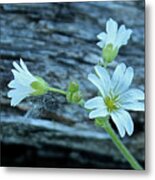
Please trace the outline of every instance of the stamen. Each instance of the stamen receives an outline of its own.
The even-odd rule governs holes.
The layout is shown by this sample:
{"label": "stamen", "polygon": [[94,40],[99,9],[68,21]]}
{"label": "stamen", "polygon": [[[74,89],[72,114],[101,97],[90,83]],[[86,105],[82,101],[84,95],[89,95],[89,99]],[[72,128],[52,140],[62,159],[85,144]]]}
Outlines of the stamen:
{"label": "stamen", "polygon": [[105,103],[107,107],[107,109],[110,113],[111,112],[117,109],[118,109],[117,104],[116,106],[117,102],[117,98],[119,97],[114,96],[116,97],[111,97],[107,96],[104,100]]}

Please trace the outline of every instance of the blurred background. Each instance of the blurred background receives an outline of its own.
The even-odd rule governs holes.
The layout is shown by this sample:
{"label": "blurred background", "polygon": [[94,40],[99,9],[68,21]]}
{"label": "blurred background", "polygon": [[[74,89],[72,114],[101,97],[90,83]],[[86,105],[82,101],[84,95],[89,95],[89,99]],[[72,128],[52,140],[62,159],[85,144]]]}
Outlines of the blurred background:
{"label": "blurred background", "polygon": [[[144,1],[137,1],[125,2],[120,1],[116,2],[90,2],[26,4],[0,4],[0,90],[1,96],[0,100],[1,106],[0,112],[1,124],[1,166],[38,167],[83,168],[129,169],[132,169],[116,148],[104,130],[95,126],[93,120],[89,120],[87,112],[79,106],[68,104],[62,95],[49,93],[43,96],[32,98],[28,98],[21,103],[16,107],[10,107],[10,101],[7,97],[8,88],[7,85],[13,78],[11,71],[13,61],[18,61],[22,57],[29,69],[33,74],[41,76],[52,86],[65,90],[68,84],[71,80],[75,80],[79,83],[85,99],[95,96],[97,92],[96,88],[87,80],[87,75],[92,71],[93,67],[99,60],[101,56],[101,49],[96,46],[97,40],[96,35],[105,29],[106,22],[110,17],[117,21],[119,25],[124,24],[133,30],[133,34],[127,46],[122,47],[118,56],[115,61],[110,67],[112,71],[117,63],[124,62],[129,66],[133,66],[135,70],[135,74],[134,81],[132,86],[144,90]],[[122,141],[144,168],[145,163],[144,120],[144,112],[131,112],[135,126],[134,134],[130,137],[126,136]],[[113,123],[113,129],[117,131]]]}

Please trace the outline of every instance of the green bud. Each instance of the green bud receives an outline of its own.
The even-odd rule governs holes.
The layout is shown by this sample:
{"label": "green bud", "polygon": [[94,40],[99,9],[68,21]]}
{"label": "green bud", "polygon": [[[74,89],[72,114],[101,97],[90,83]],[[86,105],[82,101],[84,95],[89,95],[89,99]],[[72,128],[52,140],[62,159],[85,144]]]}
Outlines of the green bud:
{"label": "green bud", "polygon": [[68,102],[72,103],[76,103],[77,104],[82,100],[82,96],[80,92],[81,91],[76,91],[78,92],[75,92],[71,93],[73,92],[68,92],[66,97]]}
{"label": "green bud", "polygon": [[37,81],[35,81],[31,83],[31,87],[36,91],[31,94],[31,95],[36,96],[42,95],[46,93],[47,93],[49,86],[47,82],[42,79],[42,78],[37,76],[36,79],[37,77]]}
{"label": "green bud", "polygon": [[79,86],[77,82],[73,81],[71,82],[69,83],[71,84],[69,84],[67,93],[66,98],[68,102],[77,104],[82,105],[83,103],[82,95],[80,89],[79,91]]}
{"label": "green bud", "polygon": [[77,83],[73,81],[71,81],[69,85],[68,90],[70,92],[75,92],[79,90],[79,86],[78,83]]}
{"label": "green bud", "polygon": [[66,98],[68,102],[72,102],[72,93],[71,92],[67,92]]}
{"label": "green bud", "polygon": [[102,55],[105,62],[108,63],[112,62],[116,57],[118,54],[118,49],[117,48],[113,48],[113,45],[111,44],[109,44],[105,46],[102,51]]}
{"label": "green bud", "polygon": [[82,98],[82,96],[80,92],[78,91],[74,93],[73,92],[72,98],[72,102],[75,103],[79,103]]}

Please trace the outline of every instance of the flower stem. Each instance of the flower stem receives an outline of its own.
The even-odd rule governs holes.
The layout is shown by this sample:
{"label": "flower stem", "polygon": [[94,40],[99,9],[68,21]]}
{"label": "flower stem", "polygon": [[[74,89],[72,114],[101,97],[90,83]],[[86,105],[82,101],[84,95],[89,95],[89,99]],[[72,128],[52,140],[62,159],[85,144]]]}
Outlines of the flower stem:
{"label": "flower stem", "polygon": [[48,90],[54,92],[59,93],[65,95],[68,93],[64,91],[63,90],[51,87],[49,87]]}
{"label": "flower stem", "polygon": [[[110,136],[114,144],[115,144],[122,154],[130,164],[132,167],[133,168],[136,170],[143,170],[143,169],[139,163],[137,161],[132,155],[129,151],[121,141],[116,134],[112,128],[109,122],[109,117],[108,119],[104,119],[104,121],[102,118],[102,126],[100,121],[100,126],[103,127]],[[97,122],[100,119],[96,119]]]}

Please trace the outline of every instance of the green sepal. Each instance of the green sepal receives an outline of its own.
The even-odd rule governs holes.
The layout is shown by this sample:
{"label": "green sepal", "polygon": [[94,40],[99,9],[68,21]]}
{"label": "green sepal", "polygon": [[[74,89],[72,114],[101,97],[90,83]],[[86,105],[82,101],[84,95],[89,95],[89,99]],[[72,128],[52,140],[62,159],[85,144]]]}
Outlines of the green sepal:
{"label": "green sepal", "polygon": [[79,86],[77,82],[73,81],[71,82],[70,82],[68,87],[67,92],[66,98],[69,103],[72,103],[81,105],[83,103],[82,99],[83,101],[81,91],[79,90]]}
{"label": "green sepal", "polygon": [[75,92],[71,93],[73,92],[67,92],[67,93],[66,97],[68,102],[73,103],[79,104],[82,99],[82,96],[80,91]]}
{"label": "green sepal", "polygon": [[81,92],[79,91],[75,92],[72,94],[72,102],[76,103],[80,102],[80,101],[82,98]]}
{"label": "green sepal", "polygon": [[79,86],[77,82],[73,81],[71,81],[68,87],[68,91],[71,92],[75,92],[79,90]]}
{"label": "green sepal", "polygon": [[71,102],[72,98],[72,93],[71,92],[67,92],[66,98],[68,102]]}
{"label": "green sepal", "polygon": [[118,53],[118,48],[114,48],[112,44],[109,44],[105,46],[102,51],[102,56],[105,62],[105,64],[110,63],[117,57]]}
{"label": "green sepal", "polygon": [[49,86],[47,82],[45,81],[40,77],[36,76],[37,81],[35,81],[31,83],[31,87],[35,90],[31,95],[33,96],[37,96],[42,95],[46,93],[47,93],[47,92],[49,88]]}
{"label": "green sepal", "polygon": [[95,121],[95,125],[99,127],[106,128],[104,127],[109,126],[109,116],[107,116],[100,118],[96,118]]}

